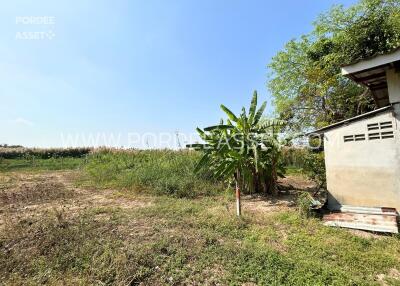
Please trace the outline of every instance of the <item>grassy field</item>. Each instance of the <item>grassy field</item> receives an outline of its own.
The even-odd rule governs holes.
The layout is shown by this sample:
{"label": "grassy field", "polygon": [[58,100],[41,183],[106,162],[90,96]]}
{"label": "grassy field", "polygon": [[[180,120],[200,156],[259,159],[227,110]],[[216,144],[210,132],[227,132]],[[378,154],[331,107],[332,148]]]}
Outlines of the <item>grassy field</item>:
{"label": "grassy field", "polygon": [[[52,163],[31,165],[16,160],[0,170],[0,285],[173,285],[400,285],[400,241],[398,236],[384,236],[363,232],[324,227],[317,218],[306,219],[299,217],[295,203],[295,193],[283,194],[273,200],[261,197],[245,196],[243,204],[243,218],[235,218],[233,195],[224,190],[219,182],[212,181],[204,174],[194,176],[191,170],[196,154],[143,152],[138,154],[103,154],[62,164],[56,160]],[[295,171],[281,183],[307,189],[311,184]],[[195,184],[188,184],[193,179]]]}

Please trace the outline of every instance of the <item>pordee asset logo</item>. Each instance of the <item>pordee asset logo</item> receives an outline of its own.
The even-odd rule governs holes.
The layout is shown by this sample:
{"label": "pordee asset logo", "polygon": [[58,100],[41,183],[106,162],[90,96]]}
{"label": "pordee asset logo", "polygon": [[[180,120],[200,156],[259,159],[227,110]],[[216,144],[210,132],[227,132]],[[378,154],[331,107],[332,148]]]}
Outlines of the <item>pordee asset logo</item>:
{"label": "pordee asset logo", "polygon": [[15,21],[16,25],[20,26],[24,26],[24,31],[17,31],[15,35],[15,40],[50,40],[54,39],[56,35],[54,31],[54,28],[56,21],[54,16],[17,16]]}
{"label": "pordee asset logo", "polygon": [[55,33],[51,30],[47,32],[40,31],[42,32],[17,32],[15,38],[18,40],[47,40],[45,39],[51,40],[55,37]]}

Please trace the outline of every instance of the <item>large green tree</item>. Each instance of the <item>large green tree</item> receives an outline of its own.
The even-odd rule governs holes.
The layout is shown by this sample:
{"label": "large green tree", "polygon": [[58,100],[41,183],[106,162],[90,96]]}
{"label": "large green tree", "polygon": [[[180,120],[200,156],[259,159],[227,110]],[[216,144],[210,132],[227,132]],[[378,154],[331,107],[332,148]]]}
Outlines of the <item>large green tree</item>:
{"label": "large green tree", "polygon": [[400,0],[361,0],[358,4],[346,9],[342,6],[335,6],[328,12],[321,15],[314,23],[314,29],[310,34],[301,36],[299,39],[290,41],[272,60],[269,66],[272,71],[269,78],[268,86],[273,96],[276,110],[281,119],[288,121],[290,128],[295,131],[304,131],[308,129],[321,127],[374,109],[375,105],[371,95],[367,89],[340,75],[340,66],[379,54],[390,52],[400,46]]}

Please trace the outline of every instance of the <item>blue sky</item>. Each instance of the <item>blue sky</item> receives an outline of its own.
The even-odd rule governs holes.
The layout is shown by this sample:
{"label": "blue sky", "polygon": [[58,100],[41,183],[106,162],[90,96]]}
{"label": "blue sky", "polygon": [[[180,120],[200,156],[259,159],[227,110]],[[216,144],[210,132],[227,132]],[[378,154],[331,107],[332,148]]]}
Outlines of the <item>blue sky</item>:
{"label": "blue sky", "polygon": [[[286,0],[276,1],[190,1],[121,1],[84,0],[30,1],[3,1],[0,5],[0,143],[45,147],[66,145],[65,138],[69,136],[117,136],[119,141],[109,144],[105,141],[99,145],[131,145],[127,133],[179,133],[190,134],[197,126],[204,127],[216,123],[222,116],[219,106],[222,102],[235,111],[239,111],[242,105],[248,105],[253,90],[258,89],[260,99],[269,101],[268,113],[272,113],[271,99],[266,88],[268,62],[289,40],[310,31],[317,15],[336,4],[350,5],[356,1],[307,0],[301,1]],[[24,32],[46,32],[37,39],[28,39]],[[29,23],[39,16],[49,16],[47,24]],[[139,144],[132,147],[145,147]]]}

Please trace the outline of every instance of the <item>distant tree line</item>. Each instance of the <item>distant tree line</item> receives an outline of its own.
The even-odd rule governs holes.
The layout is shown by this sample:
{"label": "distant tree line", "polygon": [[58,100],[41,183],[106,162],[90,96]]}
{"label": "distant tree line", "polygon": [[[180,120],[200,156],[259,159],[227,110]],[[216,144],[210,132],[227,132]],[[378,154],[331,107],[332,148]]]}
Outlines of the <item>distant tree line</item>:
{"label": "distant tree line", "polygon": [[0,148],[23,148],[23,146],[21,145],[12,145],[4,144],[0,144]]}
{"label": "distant tree line", "polygon": [[40,159],[60,158],[67,157],[79,158],[84,156],[92,151],[92,148],[83,147],[79,148],[26,148],[19,146],[8,146],[0,145],[0,158],[9,159],[29,158],[34,157]]}

